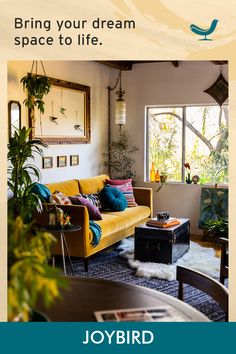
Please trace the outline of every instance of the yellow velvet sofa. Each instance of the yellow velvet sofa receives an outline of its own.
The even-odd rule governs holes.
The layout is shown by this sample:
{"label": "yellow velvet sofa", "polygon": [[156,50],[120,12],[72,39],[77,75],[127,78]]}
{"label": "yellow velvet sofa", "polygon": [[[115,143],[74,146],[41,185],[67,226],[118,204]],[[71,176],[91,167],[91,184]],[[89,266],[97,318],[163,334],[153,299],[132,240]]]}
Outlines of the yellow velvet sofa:
{"label": "yellow velvet sofa", "polygon": [[[89,215],[86,207],[81,205],[59,205],[71,218],[71,223],[75,225],[77,224],[81,225],[82,229],[76,232],[66,234],[66,238],[70,255],[77,257],[83,257],[86,272],[88,269],[88,257],[108,247],[126,237],[131,236],[134,232],[135,226],[144,222],[152,216],[152,207],[153,203],[152,196],[152,188],[144,188],[134,187],[134,195],[138,206],[134,207],[129,207],[122,211],[114,212],[110,211],[102,212],[102,220],[96,221],[101,227],[102,233],[100,241],[98,245],[94,247],[91,243],[93,236],[89,226]],[[104,188],[105,180],[109,178],[107,175],[101,175],[94,177],[80,180],[74,179],[56,183],[46,184],[52,193],[56,190],[60,191],[68,196],[76,195],[80,193],[87,194],[98,193]],[[38,218],[38,222],[43,223],[47,222],[47,213],[50,205],[44,205],[44,212]],[[61,252],[60,242],[57,242],[52,253],[60,256]]]}

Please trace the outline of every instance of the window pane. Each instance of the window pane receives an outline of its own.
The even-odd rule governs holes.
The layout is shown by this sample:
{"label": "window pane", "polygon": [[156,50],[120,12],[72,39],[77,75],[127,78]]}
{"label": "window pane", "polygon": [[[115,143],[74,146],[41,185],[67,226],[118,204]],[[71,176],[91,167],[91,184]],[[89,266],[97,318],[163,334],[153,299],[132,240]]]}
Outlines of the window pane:
{"label": "window pane", "polygon": [[185,161],[190,162],[191,171],[191,175],[197,174],[201,179],[201,183],[228,183],[228,107],[210,106],[203,106],[201,107],[186,107],[186,156]]}
{"label": "window pane", "polygon": [[148,120],[149,150],[149,161],[148,172],[150,169],[151,163],[155,162],[155,168],[158,169],[160,174],[164,172],[168,175],[168,181],[181,181],[182,179],[181,175],[182,159],[182,130],[183,112],[183,108],[177,107],[171,107],[167,108],[148,108]]}

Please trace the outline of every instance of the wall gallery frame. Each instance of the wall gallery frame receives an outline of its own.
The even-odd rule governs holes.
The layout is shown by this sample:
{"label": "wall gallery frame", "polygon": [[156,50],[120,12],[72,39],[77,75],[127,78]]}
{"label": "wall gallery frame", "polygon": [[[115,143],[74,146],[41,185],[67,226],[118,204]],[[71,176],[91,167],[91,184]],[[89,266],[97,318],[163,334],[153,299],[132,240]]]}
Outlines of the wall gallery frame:
{"label": "wall gallery frame", "polygon": [[87,144],[91,142],[91,128],[90,105],[90,86],[80,84],[53,78],[48,78],[51,85],[50,91],[44,98],[44,113],[40,114],[39,110],[34,110],[34,118],[32,118],[31,110],[29,108],[29,125],[32,129],[32,138],[41,138],[48,144]]}
{"label": "wall gallery frame", "polygon": [[67,156],[57,156],[57,167],[66,167],[67,165]]}
{"label": "wall gallery frame", "polygon": [[70,166],[74,166],[79,165],[79,155],[70,155]]}
{"label": "wall gallery frame", "polygon": [[43,157],[42,160],[42,168],[45,169],[52,168],[53,166],[53,157]]}

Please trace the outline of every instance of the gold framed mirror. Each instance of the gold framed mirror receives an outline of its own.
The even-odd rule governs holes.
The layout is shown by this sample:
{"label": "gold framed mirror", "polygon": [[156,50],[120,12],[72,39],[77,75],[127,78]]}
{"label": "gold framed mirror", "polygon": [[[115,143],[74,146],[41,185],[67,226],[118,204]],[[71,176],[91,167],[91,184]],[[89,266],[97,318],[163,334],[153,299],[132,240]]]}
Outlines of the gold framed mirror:
{"label": "gold framed mirror", "polygon": [[51,85],[50,91],[43,99],[45,103],[44,108],[44,113],[42,114],[35,108],[33,118],[29,109],[29,125],[32,129],[32,138],[41,138],[48,144],[85,144],[90,143],[91,135],[90,99],[90,87],[88,86],[53,78],[49,78]]}

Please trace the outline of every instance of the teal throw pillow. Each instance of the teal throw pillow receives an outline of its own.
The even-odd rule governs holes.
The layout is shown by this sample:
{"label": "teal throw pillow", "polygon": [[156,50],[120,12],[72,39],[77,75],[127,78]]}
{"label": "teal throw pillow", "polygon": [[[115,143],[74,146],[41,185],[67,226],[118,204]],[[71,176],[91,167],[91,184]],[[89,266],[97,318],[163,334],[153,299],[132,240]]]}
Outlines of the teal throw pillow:
{"label": "teal throw pillow", "polygon": [[32,191],[34,193],[38,195],[43,202],[49,202],[49,201],[51,194],[51,193],[48,187],[42,184],[38,183],[36,183],[33,188]]}
{"label": "teal throw pillow", "polygon": [[107,210],[118,211],[122,211],[126,209],[127,207],[127,203],[126,199],[124,195],[120,190],[116,188],[112,188],[107,186],[102,189],[100,193],[100,198],[103,209]]}

